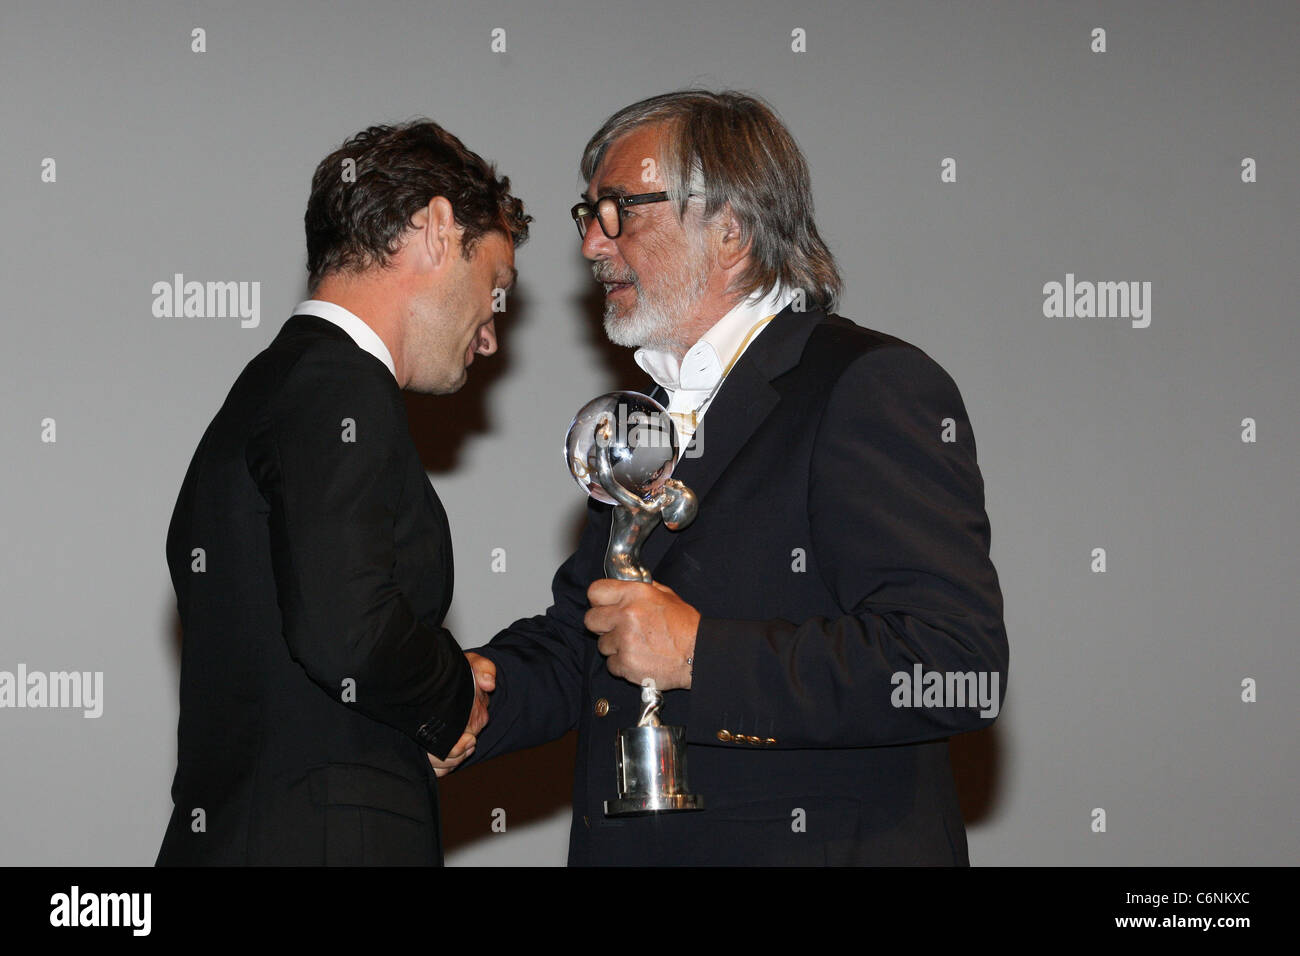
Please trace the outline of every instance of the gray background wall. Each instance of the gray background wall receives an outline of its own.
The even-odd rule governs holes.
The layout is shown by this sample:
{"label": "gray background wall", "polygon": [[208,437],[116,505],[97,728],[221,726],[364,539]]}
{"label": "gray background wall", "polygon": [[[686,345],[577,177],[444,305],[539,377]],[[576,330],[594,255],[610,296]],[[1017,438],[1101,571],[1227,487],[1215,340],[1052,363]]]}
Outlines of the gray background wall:
{"label": "gray background wall", "polygon": [[[752,89],[773,102],[808,154],[822,228],[848,279],[842,314],[920,345],[956,378],[975,427],[1013,655],[1007,706],[992,729],[953,741],[975,864],[1296,864],[1297,504],[1297,192],[1299,8],[1293,3],[552,3],[5,3],[0,18],[0,274],[3,280],[0,669],[104,671],[103,717],[66,710],[0,709],[0,864],[151,864],[169,812],[177,702],[176,616],[162,547],[173,501],[194,446],[243,364],[269,342],[305,290],[301,220],[314,164],[345,137],[369,124],[428,114],[502,166],[537,217],[496,358],[474,363],[468,388],[449,400],[411,400],[414,428],[455,533],[457,591],[449,624],[467,647],[547,604],[550,576],[571,547],[583,505],[557,450],[572,411],[596,393],[639,382],[625,354],[602,344],[593,290],[567,210],[581,185],[575,166],[584,140],[617,107],[688,84]],[[444,785],[450,865],[564,862],[572,741],[564,741],[451,776]],[[261,321],[154,318],[151,285],[179,271],[188,279],[261,282]],[[1150,281],[1152,323],[1044,317],[1043,285],[1069,274],[1092,281]],[[555,502],[534,521],[516,493]],[[506,548],[507,573],[491,573],[490,552]],[[506,833],[489,830],[494,807],[507,810]],[[957,182],[940,182],[943,158],[956,159]],[[1106,29],[1106,53],[1090,51],[1093,28]],[[1243,679],[1258,680],[1258,701],[1242,702]],[[191,52],[193,28],[206,30],[207,52]],[[1106,549],[1107,572],[1091,571],[1093,548]],[[1242,419],[1257,421],[1258,441],[1242,442]],[[1243,158],[1257,161],[1258,181],[1242,182]],[[55,418],[57,441],[41,441],[42,419]],[[1107,832],[1089,828],[1096,807],[1107,810]],[[44,158],[56,159],[57,181],[41,182]],[[806,30],[807,52],[791,51],[793,29]],[[506,53],[489,49],[496,27],[506,30]]]}

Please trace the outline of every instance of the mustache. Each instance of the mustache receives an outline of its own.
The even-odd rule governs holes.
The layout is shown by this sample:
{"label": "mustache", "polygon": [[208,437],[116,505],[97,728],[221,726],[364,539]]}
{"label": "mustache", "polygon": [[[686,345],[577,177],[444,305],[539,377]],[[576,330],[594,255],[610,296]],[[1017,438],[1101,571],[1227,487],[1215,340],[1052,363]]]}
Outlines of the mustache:
{"label": "mustache", "polygon": [[616,275],[612,267],[606,261],[592,263],[592,272],[596,281],[603,283],[637,283],[636,273],[630,272],[622,276]]}

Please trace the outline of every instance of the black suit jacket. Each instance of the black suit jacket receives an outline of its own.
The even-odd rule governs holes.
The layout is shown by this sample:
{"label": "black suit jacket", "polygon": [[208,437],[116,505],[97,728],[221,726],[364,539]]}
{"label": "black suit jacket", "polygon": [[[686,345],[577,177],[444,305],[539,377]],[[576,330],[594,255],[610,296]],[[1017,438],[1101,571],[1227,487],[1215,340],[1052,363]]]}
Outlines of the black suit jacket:
{"label": "black suit jacket", "polygon": [[[587,586],[603,572],[610,508],[592,501],[580,547],[554,576],[553,605],[543,616],[517,621],[481,651],[499,666],[498,685],[474,761],[579,730],[569,859],[571,864],[968,864],[966,837],[948,758],[947,736],[987,725],[977,708],[903,708],[892,706],[896,672],[924,671],[997,673],[999,706],[1005,692],[1008,651],[974,440],[960,393],[945,371],[915,346],[832,315],[786,309],[748,347],[710,406],[696,439],[703,454],[684,458],[675,472],[701,499],[697,520],[681,533],[654,530],[642,553],[647,568],[701,613],[691,689],[666,693],[664,722],[686,725],[691,788],[706,799],[705,811],[606,819],[601,801],[615,796],[615,733],[637,722],[638,687],[610,675],[584,622]],[[951,418],[956,441],[943,441],[945,420]]]}
{"label": "black suit jacket", "polygon": [[175,808],[158,857],[158,864],[440,864],[436,785],[425,750],[443,758],[466,726],[473,697],[472,675],[454,638],[440,626],[452,596],[452,552],[448,522],[411,442],[400,392],[391,372],[335,325],[314,316],[295,316],[243,371],[198,446],[179,494],[167,539],[167,555],[183,632],[177,769],[172,790]]}

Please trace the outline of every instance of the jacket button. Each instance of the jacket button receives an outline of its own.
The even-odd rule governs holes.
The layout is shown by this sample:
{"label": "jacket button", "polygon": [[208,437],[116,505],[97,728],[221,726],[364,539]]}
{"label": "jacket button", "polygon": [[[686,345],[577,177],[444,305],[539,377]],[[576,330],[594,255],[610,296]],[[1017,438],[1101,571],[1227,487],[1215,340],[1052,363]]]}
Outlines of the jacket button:
{"label": "jacket button", "polygon": [[755,736],[749,736],[745,738],[747,742],[752,745],[757,745],[761,743],[762,739]]}
{"label": "jacket button", "polygon": [[767,746],[771,746],[776,744],[777,742],[775,738],[769,737],[763,742]]}
{"label": "jacket button", "polygon": [[603,717],[608,714],[610,707],[608,700],[604,698],[599,698],[595,704],[595,714],[599,717]]}
{"label": "jacket button", "polygon": [[718,740],[725,743],[733,741],[733,735],[727,730],[723,729],[718,731],[716,735]]}

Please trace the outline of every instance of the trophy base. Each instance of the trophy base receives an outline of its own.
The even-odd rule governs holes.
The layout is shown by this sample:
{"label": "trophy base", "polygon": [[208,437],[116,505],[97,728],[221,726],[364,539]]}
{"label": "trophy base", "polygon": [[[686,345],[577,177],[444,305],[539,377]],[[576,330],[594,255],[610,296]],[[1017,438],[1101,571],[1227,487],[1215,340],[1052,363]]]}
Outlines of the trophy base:
{"label": "trophy base", "polygon": [[704,801],[701,796],[693,794],[660,794],[625,797],[604,801],[605,816],[627,816],[663,812],[699,810],[704,809]]}

